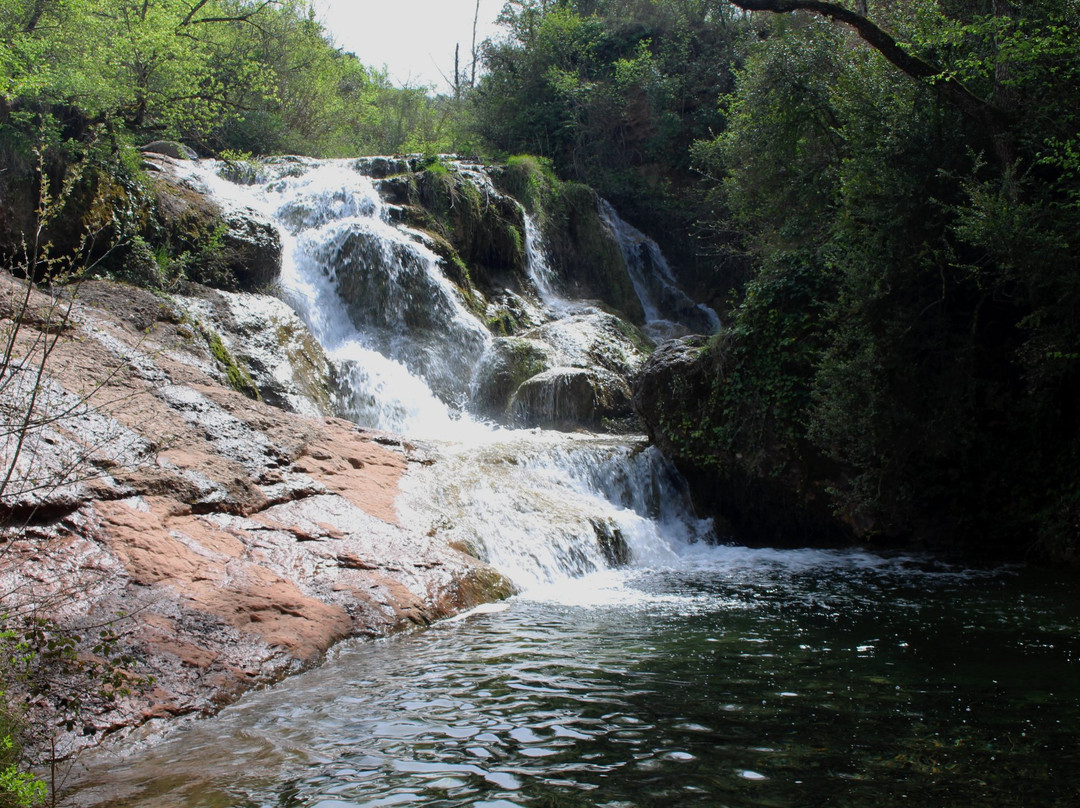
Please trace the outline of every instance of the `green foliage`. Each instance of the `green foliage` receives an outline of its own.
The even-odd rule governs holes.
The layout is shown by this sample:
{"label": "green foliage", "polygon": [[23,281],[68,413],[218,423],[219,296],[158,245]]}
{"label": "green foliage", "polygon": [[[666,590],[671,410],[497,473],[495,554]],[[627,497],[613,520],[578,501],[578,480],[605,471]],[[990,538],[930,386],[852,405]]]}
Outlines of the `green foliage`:
{"label": "green foliage", "polygon": [[542,225],[545,212],[551,207],[550,201],[557,188],[558,183],[553,164],[549,159],[532,155],[512,155],[507,160],[504,175],[504,183],[508,192],[521,202],[529,213],[540,218]]}
{"label": "green foliage", "polygon": [[697,180],[690,167],[690,145],[722,127],[724,120],[716,105],[717,96],[731,88],[735,44],[746,24],[723,1],[611,0],[547,3],[527,1],[508,3],[501,19],[510,37],[485,44],[484,61],[487,71],[471,97],[477,129],[495,149],[507,154],[530,153],[549,159],[560,177],[588,184],[615,204],[627,219],[658,238],[677,266],[706,275],[715,262],[695,249],[692,234],[701,212],[689,190]]}
{"label": "green foliage", "polygon": [[124,128],[140,139],[174,138],[188,142],[205,152],[298,153],[320,156],[348,156],[363,152],[444,151],[475,145],[457,124],[459,107],[449,99],[431,97],[426,87],[394,88],[385,72],[365,67],[355,55],[335,49],[304,0],[82,0],[4,0],[0,14],[0,110],[46,109],[61,105],[79,110],[90,120],[109,123],[114,131]]}
{"label": "green foliage", "polygon": [[126,648],[122,632],[123,615],[80,635],[35,615],[33,608],[22,608],[0,616],[0,762],[0,807],[28,808],[56,798],[57,783],[47,784],[29,773],[29,764],[48,765],[55,771],[56,760],[51,759],[50,741],[60,732],[80,731],[84,736],[98,733],[94,717],[115,706],[120,699],[152,685],[152,677],[137,675],[138,660]]}
{"label": "green foliage", "polygon": [[14,739],[22,733],[23,728],[13,715],[7,703],[7,695],[0,691],[0,808],[31,808],[44,802],[48,796],[48,786],[25,769],[21,745]]}
{"label": "green foliage", "polygon": [[1064,557],[1076,551],[1080,529],[1077,480],[1080,438],[1073,415],[1080,386],[1080,266],[1077,262],[1080,101],[1075,10],[1048,2],[1012,6],[1006,15],[972,4],[923,3],[872,12],[873,20],[998,112],[992,118],[972,116],[853,40],[849,31],[811,15],[770,18],[768,35],[750,49],[734,96],[723,104],[728,128],[693,149],[700,168],[718,183],[719,197],[733,216],[721,227],[740,229],[757,273],[729,315],[729,327],[711,355],[716,368],[714,434],[697,436],[760,476],[798,466],[798,486],[828,484],[832,508],[856,533],[868,537],[919,535],[999,553],[1030,545]]}

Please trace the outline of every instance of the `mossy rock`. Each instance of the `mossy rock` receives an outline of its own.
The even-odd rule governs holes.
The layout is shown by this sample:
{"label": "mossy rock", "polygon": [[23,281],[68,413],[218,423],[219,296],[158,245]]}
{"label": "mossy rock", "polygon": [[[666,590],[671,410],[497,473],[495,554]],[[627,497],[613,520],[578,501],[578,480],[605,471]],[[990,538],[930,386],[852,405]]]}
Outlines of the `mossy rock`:
{"label": "mossy rock", "polygon": [[225,213],[221,207],[201,193],[161,172],[153,180],[155,223],[146,233],[146,241],[152,245],[159,264],[163,281],[187,280],[228,291],[260,291],[274,282],[280,269],[281,243],[275,228],[268,223],[239,212]]}
{"label": "mossy rock", "polygon": [[599,368],[578,368],[556,367],[533,376],[520,385],[514,394],[510,404],[514,425],[526,428],[539,427],[570,431],[581,428],[600,430],[607,421],[620,421],[631,416],[631,391],[625,379]]}
{"label": "mossy rock", "polygon": [[198,154],[191,148],[177,141],[163,140],[158,140],[139,147],[139,151],[146,153],[160,154],[174,159],[183,160],[194,160],[198,158]]}
{"label": "mossy rock", "polygon": [[552,363],[553,351],[549,346],[535,340],[511,337],[495,338],[485,351],[475,374],[470,408],[480,416],[500,421],[508,420],[511,400],[515,392],[528,379],[549,369]]}
{"label": "mossy rock", "polygon": [[622,251],[611,230],[601,219],[597,205],[598,198],[593,190],[581,184],[566,183],[559,198],[561,204],[556,221],[555,233],[562,234],[548,240],[552,263],[558,273],[578,295],[598,299],[612,306],[632,322],[639,325],[644,322],[645,315],[631,279],[627,271]]}
{"label": "mossy rock", "polygon": [[416,175],[414,183],[410,187],[410,202],[429,214],[425,221],[416,224],[434,232],[446,240],[471,270],[472,281],[483,289],[489,289],[509,277],[523,278],[525,273],[524,218],[521,208],[511,199],[500,194],[487,193],[456,171],[435,171],[428,169]]}

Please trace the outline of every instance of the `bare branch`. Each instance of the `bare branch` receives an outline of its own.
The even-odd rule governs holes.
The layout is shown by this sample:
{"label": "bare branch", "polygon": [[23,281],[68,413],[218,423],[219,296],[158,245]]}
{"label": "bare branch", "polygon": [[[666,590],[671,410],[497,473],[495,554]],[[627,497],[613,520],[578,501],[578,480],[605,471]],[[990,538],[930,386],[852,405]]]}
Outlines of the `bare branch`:
{"label": "bare branch", "polygon": [[278,4],[278,0],[265,0],[244,14],[203,17],[195,18],[195,14],[210,0],[200,0],[177,27],[179,29],[190,25],[210,23],[241,22],[249,22],[269,6]]}

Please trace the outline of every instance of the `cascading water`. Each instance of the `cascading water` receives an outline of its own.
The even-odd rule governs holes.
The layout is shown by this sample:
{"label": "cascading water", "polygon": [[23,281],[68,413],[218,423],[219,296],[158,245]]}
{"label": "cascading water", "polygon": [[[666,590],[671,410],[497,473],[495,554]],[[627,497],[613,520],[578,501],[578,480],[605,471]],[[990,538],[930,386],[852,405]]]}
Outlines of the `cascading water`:
{"label": "cascading water", "polygon": [[614,208],[605,200],[600,200],[599,213],[615,236],[623,253],[627,269],[646,316],[645,331],[656,341],[692,333],[713,333],[719,329],[720,321],[715,311],[707,306],[693,301],[679,288],[668,262],[655,242],[619,217]]}
{"label": "cascading water", "polygon": [[[455,401],[467,374],[462,357],[491,356],[507,345],[481,332],[420,244],[390,225],[370,182],[345,162],[279,165],[276,179],[245,189],[205,176],[208,185],[279,220],[288,243],[282,288],[339,365],[342,409],[362,423],[427,435],[438,461],[408,474],[399,501],[402,520],[486,556],[528,591],[515,599],[381,642],[343,642],[320,668],[247,696],[210,721],[196,722],[160,746],[105,760],[70,804],[126,808],[448,806],[690,806],[992,805],[1004,808],[1073,804],[1080,782],[1075,765],[1075,727],[1080,720],[1080,611],[1073,577],[1054,581],[1009,570],[963,572],[929,559],[845,551],[754,549],[701,542],[708,529],[692,517],[678,475],[642,440],[494,428],[473,420]],[[598,332],[586,305],[563,310],[547,301],[545,321],[511,347],[549,351],[565,363],[603,355],[587,348]],[[420,284],[446,324],[439,333],[414,324],[413,301],[391,290],[406,277]],[[344,288],[382,297],[385,306],[341,297]],[[456,363],[461,379],[439,369],[443,360]]]}
{"label": "cascading water", "polygon": [[[674,471],[656,451],[644,447],[641,440],[495,428],[476,422],[466,409],[478,365],[491,354],[492,338],[439,268],[439,259],[424,243],[421,234],[393,224],[372,180],[359,172],[356,162],[294,160],[266,167],[267,180],[243,187],[221,179],[209,164],[196,170],[203,182],[225,204],[254,209],[278,224],[283,238],[282,294],[309,326],[337,368],[337,405],[342,414],[363,425],[428,439],[440,462],[408,475],[399,506],[403,521],[420,531],[434,530],[492,563],[523,589],[546,585],[625,563],[664,564],[675,558],[679,548],[709,536],[709,527],[696,519]],[[540,325],[532,337],[555,364],[556,381],[542,392],[550,397],[581,373],[611,373],[603,368],[587,369],[604,328],[616,333],[611,315],[558,296],[533,220],[525,217],[528,272],[539,293]],[[460,170],[486,194],[497,194],[481,166],[462,166]],[[611,366],[632,361],[605,343]]]}

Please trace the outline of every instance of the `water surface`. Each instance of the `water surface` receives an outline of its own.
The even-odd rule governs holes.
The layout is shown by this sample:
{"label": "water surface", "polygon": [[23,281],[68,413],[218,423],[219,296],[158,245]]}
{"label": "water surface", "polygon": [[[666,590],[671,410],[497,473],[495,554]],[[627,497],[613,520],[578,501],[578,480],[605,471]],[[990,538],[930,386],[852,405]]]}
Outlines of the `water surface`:
{"label": "water surface", "polygon": [[964,572],[924,559],[849,553],[692,547],[670,568],[608,571],[542,589],[432,628],[372,643],[345,644],[325,667],[247,697],[214,719],[195,724],[158,748],[112,765],[79,799],[109,806],[335,808],[358,806],[1039,806],[1076,805],[1080,784],[1077,600],[1067,583],[1011,570]]}

